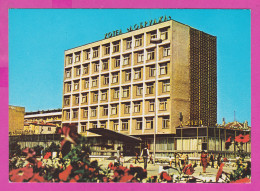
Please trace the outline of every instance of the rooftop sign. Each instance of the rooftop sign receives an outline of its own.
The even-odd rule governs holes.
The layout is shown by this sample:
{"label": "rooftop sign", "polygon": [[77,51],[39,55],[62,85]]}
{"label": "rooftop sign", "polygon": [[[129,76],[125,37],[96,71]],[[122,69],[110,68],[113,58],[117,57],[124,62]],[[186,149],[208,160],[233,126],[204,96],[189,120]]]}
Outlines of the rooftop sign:
{"label": "rooftop sign", "polygon": [[[127,32],[129,32],[140,29],[146,27],[154,25],[160,23],[165,22],[171,20],[171,17],[170,16],[166,17],[168,16],[161,16],[157,21],[156,19],[143,22],[138,23],[140,24],[136,24],[132,27],[131,25],[128,29],[127,27]],[[105,35],[105,39],[106,39],[117,36],[122,34],[122,30],[120,29],[121,30],[116,30],[112,32],[106,33]]]}

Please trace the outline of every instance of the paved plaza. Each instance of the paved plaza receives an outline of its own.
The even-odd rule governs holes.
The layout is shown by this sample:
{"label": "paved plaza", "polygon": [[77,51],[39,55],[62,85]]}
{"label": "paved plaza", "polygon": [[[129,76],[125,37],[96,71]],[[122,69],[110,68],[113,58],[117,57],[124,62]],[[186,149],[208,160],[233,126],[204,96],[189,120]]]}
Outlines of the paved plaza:
{"label": "paved plaza", "polygon": [[[218,171],[218,169],[217,168],[211,168],[211,166],[208,166],[206,170],[206,173],[202,173],[202,167],[200,166],[198,160],[197,163],[198,167],[195,167],[195,171],[192,176],[197,178],[201,180],[202,181],[211,182],[209,181],[215,182],[216,180],[216,175]],[[169,163],[156,163],[155,165],[153,164],[148,164],[147,167],[148,177],[154,176],[158,176],[160,172],[165,171],[169,173],[170,174],[174,174],[174,176],[178,176],[178,172],[175,170],[170,168],[170,169],[163,170],[163,166],[168,166],[169,168]],[[103,166],[100,166],[106,168],[110,162],[114,163],[114,160],[110,159],[102,158],[94,158],[90,160],[98,160],[99,164]],[[223,169],[224,172],[231,173],[233,169],[234,170],[236,169],[236,165],[235,167],[234,163],[225,163],[225,165]],[[128,161],[130,162],[126,162],[122,165],[129,168],[131,164],[134,166],[139,166],[144,167],[144,163],[143,162],[135,164],[133,159]],[[224,180],[220,179],[219,182],[221,182]],[[172,164],[172,167],[174,167],[174,164]],[[225,178],[225,175],[223,175],[223,178]],[[215,167],[216,167],[216,161],[215,163]]]}

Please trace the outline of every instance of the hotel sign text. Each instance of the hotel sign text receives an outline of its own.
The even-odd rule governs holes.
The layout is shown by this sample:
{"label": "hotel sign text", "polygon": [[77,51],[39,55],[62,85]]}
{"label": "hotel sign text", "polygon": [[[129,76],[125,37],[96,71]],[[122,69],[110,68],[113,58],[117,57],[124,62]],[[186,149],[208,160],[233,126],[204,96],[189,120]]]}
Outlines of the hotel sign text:
{"label": "hotel sign text", "polygon": [[[171,17],[170,16],[166,17],[168,16],[161,16],[157,21],[156,19],[152,20],[143,22],[138,23],[140,24],[136,24],[132,27],[131,25],[128,29],[127,27],[127,32],[129,32],[140,29],[146,27],[154,25],[160,23],[165,22],[171,20]],[[116,30],[112,32],[106,33],[105,35],[105,39],[106,39],[117,36],[122,34],[122,30],[120,29],[121,30]]]}

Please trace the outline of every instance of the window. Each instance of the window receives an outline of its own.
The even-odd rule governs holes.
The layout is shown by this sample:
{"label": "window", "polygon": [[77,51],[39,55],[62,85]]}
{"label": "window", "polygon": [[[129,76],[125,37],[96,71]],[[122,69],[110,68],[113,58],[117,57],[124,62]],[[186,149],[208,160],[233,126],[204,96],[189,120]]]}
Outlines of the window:
{"label": "window", "polygon": [[149,110],[150,112],[154,112],[155,106],[155,102],[154,101],[150,101],[149,104]]}
{"label": "window", "polygon": [[115,58],[114,66],[115,68],[120,66],[120,58]]}
{"label": "window", "polygon": [[113,46],[113,52],[119,52],[119,42],[116,42]]}
{"label": "window", "polygon": [[118,131],[119,123],[117,122],[118,123],[114,122],[113,126],[113,130],[116,131]]}
{"label": "window", "polygon": [[69,70],[70,71],[66,71],[66,78],[70,78],[71,76],[71,71]]}
{"label": "window", "polygon": [[111,115],[116,115],[117,113],[117,105],[111,105]]}
{"label": "window", "polygon": [[140,102],[135,102],[134,105],[134,113],[139,113],[140,112],[140,108],[141,104]]}
{"label": "window", "polygon": [[83,118],[88,118],[88,109],[84,109],[83,112]]}
{"label": "window", "polygon": [[82,103],[87,103],[87,95],[82,95]]}
{"label": "window", "polygon": [[162,92],[170,92],[170,81],[168,80],[164,82],[163,81],[163,86],[162,89],[163,87]]}
{"label": "window", "polygon": [[146,121],[146,129],[153,129],[153,118],[147,118]]}
{"label": "window", "polygon": [[92,126],[93,128],[97,128],[98,127],[97,123],[93,123]]}
{"label": "window", "polygon": [[97,78],[93,78],[92,81],[92,87],[97,87]]}
{"label": "window", "polygon": [[162,124],[162,128],[164,129],[168,129],[170,125],[170,122],[169,117],[163,117]]}
{"label": "window", "polygon": [[69,120],[70,118],[70,112],[68,111],[66,111],[66,120]]}
{"label": "window", "polygon": [[75,62],[79,62],[80,60],[80,52],[79,54],[75,54]]}
{"label": "window", "polygon": [[96,108],[92,108],[91,111],[91,117],[96,117]]}
{"label": "window", "polygon": [[74,82],[74,90],[78,90],[79,88],[79,83],[78,82]]}
{"label": "window", "polygon": [[51,131],[51,127],[48,127],[48,131]]}
{"label": "window", "polygon": [[142,46],[142,37],[136,37],[135,44],[136,47]]}
{"label": "window", "polygon": [[98,92],[94,92],[96,93],[93,93],[93,102],[97,102],[98,100]]}
{"label": "window", "polygon": [[114,99],[118,99],[119,97],[119,89],[115,89],[114,92]]}
{"label": "window", "polygon": [[78,110],[73,110],[73,117],[74,119],[78,117]]}
{"label": "window", "polygon": [[122,131],[127,131],[128,129],[128,121],[124,121],[126,120],[122,121]]}
{"label": "window", "polygon": [[157,33],[151,33],[151,39],[156,39],[157,37]]}
{"label": "window", "polygon": [[89,88],[89,80],[85,80],[85,88]]}
{"label": "window", "polygon": [[109,76],[104,76],[104,85],[110,84],[109,83]]}
{"label": "window", "polygon": [[76,68],[76,76],[80,76],[81,70],[80,68]]}
{"label": "window", "polygon": [[154,86],[153,84],[147,84],[146,93],[147,94],[153,94]]}
{"label": "window", "polygon": [[154,58],[154,52],[155,54],[154,50],[151,50],[147,52],[147,60],[153,60]]}
{"label": "window", "polygon": [[144,54],[142,53],[138,53],[137,56],[137,60],[138,64],[139,62],[143,62]]}
{"label": "window", "polygon": [[105,106],[103,108],[103,116],[108,116],[108,108],[109,107]]}
{"label": "window", "polygon": [[111,54],[110,53],[110,46],[109,45],[105,47],[105,55]]}
{"label": "window", "polygon": [[88,60],[90,59],[90,50],[86,50],[85,53],[85,59]]}
{"label": "window", "polygon": [[68,64],[72,64],[73,59],[71,55],[69,58],[68,56]]}
{"label": "window", "polygon": [[85,133],[87,129],[86,130],[86,125],[81,125],[81,132],[84,133]]}
{"label": "window", "polygon": [[112,83],[117,83],[118,81],[118,73],[114,73],[113,75],[112,73]]}
{"label": "window", "polygon": [[141,69],[139,68],[137,69],[135,69],[134,72],[134,79],[140,79],[141,77]]}
{"label": "window", "polygon": [[101,100],[103,101],[107,100],[107,92],[105,91],[106,92],[102,92],[101,95]]}
{"label": "window", "polygon": [[167,64],[161,64],[160,67],[160,75],[164,75],[167,74]]}
{"label": "window", "polygon": [[151,66],[149,69],[149,77],[154,77],[155,76],[155,72],[156,72],[155,66]]}
{"label": "window", "polygon": [[99,63],[94,63],[94,72],[98,72],[99,70]]}
{"label": "window", "polygon": [[123,87],[122,96],[124,98],[130,97],[129,96],[129,87],[125,87],[124,89]]}
{"label": "window", "polygon": [[136,95],[139,96],[143,95],[143,87],[141,86],[137,86],[137,91]]}
{"label": "window", "polygon": [[170,55],[170,47],[164,47],[163,50],[163,57],[166,57]]}
{"label": "window", "polygon": [[108,61],[106,60],[107,61],[103,61],[103,65],[102,69],[105,70],[109,69],[108,68]]}
{"label": "window", "polygon": [[137,119],[136,122],[136,130],[142,130],[142,119]]}
{"label": "window", "polygon": [[83,74],[88,74],[88,65],[84,65],[83,68]]}
{"label": "window", "polygon": [[98,56],[98,49],[94,49],[93,52],[93,58],[97,58]]}
{"label": "window", "polygon": [[79,96],[75,96],[75,104],[79,104]]}
{"label": "window", "polygon": [[67,92],[70,92],[71,90],[71,84],[67,84]]}
{"label": "window", "polygon": [[123,109],[125,109],[124,113],[126,114],[130,114],[130,104],[125,104],[125,108]]}
{"label": "window", "polygon": [[104,122],[100,123],[100,128],[106,128],[106,124],[107,123]]}
{"label": "window", "polygon": [[167,110],[167,99],[160,99],[159,102],[159,109],[163,111]]}
{"label": "window", "polygon": [[123,61],[123,65],[129,65],[129,56],[125,56]]}
{"label": "window", "polygon": [[168,38],[168,31],[166,30],[162,31],[161,32],[161,39],[163,40],[167,40]]}
{"label": "window", "polygon": [[130,81],[131,79],[131,71],[125,71],[125,81]]}
{"label": "window", "polygon": [[131,49],[132,45],[132,40],[127,40],[126,43],[126,49]]}
{"label": "window", "polygon": [[64,98],[64,105],[70,105],[70,98]]}

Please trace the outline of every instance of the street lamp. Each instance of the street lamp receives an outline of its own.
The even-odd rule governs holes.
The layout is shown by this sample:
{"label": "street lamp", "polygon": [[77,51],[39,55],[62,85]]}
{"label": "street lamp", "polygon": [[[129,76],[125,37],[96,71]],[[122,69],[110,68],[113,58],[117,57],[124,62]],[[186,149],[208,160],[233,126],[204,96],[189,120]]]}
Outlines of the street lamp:
{"label": "street lamp", "polygon": [[154,38],[150,40],[150,43],[155,44],[156,44],[156,54],[155,71],[156,71],[155,74],[155,116],[154,125],[155,123],[154,128],[154,147],[153,151],[154,159],[154,166],[155,164],[155,158],[156,142],[156,137],[157,121],[157,96],[158,92],[157,87],[158,69],[158,57],[159,55],[158,44],[162,42],[162,39],[156,38]]}

